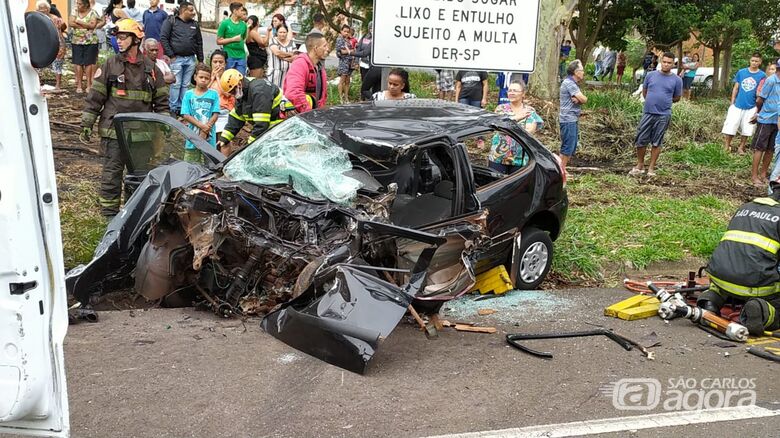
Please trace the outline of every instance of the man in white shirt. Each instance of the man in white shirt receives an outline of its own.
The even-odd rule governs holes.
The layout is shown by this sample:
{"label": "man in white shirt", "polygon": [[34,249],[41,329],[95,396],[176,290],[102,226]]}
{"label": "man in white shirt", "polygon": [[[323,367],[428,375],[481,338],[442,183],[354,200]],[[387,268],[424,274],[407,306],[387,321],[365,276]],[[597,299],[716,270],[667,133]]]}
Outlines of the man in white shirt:
{"label": "man in white shirt", "polygon": [[158,41],[153,38],[148,38],[144,40],[144,54],[149,58],[155,61],[157,66],[163,74],[165,83],[169,85],[175,82],[175,78],[168,63],[168,58],[164,56],[158,59],[159,45]]}

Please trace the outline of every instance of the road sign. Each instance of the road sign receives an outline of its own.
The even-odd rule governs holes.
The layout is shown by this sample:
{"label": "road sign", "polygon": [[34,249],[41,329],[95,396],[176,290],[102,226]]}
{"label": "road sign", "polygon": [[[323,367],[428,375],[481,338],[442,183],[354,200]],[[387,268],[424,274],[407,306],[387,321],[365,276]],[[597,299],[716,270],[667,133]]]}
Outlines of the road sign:
{"label": "road sign", "polygon": [[461,70],[521,71],[533,71],[534,67],[540,0],[374,0],[374,19],[372,61],[375,65],[437,68]]}

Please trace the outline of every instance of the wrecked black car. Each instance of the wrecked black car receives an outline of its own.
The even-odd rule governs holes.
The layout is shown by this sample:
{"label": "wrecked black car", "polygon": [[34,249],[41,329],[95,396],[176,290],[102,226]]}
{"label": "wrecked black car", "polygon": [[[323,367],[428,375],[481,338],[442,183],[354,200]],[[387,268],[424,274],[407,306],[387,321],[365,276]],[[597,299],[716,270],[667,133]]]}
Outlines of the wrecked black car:
{"label": "wrecked black car", "polygon": [[[537,288],[551,268],[553,241],[561,232],[567,209],[564,174],[552,154],[513,123],[478,109],[442,101],[408,100],[349,105],[315,111],[287,120],[217,166],[204,154],[204,165],[180,162],[154,168],[140,186],[148,189],[150,179],[169,182],[156,185],[156,209],[136,198],[150,198],[149,190],[136,192],[114,223],[114,244],[101,242],[102,247],[121,248],[122,268],[106,269],[97,250],[93,262],[68,274],[68,288],[81,301],[89,300],[132,274],[135,290],[149,300],[161,300],[166,306],[200,304],[223,316],[263,314],[262,328],[292,346],[343,368],[362,373],[380,342],[389,335],[410,306],[431,310],[473,288],[476,274],[505,263],[516,288]],[[470,162],[466,146],[489,140],[494,134],[511,135],[522,145],[529,158],[526,166],[508,176]],[[119,141],[132,163],[147,160],[148,149],[134,144],[129,133]],[[177,121],[160,118],[143,129],[169,133],[183,130]],[[149,220],[115,225],[131,216],[130,208],[145,208]],[[170,178],[175,165],[190,175],[186,178]],[[116,124],[138,123],[132,116],[118,117]],[[150,127],[159,123],[170,125],[163,129]],[[162,154],[175,159],[175,150]],[[187,135],[185,142],[197,142]]]}

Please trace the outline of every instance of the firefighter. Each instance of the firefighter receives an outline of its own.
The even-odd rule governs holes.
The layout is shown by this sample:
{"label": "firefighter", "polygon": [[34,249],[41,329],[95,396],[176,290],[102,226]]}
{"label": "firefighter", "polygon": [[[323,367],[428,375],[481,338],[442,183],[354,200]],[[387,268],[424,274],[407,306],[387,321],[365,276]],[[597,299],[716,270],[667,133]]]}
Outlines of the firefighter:
{"label": "firefighter", "polygon": [[221,133],[217,146],[222,152],[247,122],[253,125],[247,144],[251,143],[266,131],[280,122],[280,109],[283,96],[281,90],[275,85],[264,78],[248,79],[235,69],[228,69],[221,76],[220,85],[224,92],[235,96],[236,102],[234,109],[229,113],[227,125]]}
{"label": "firefighter", "polygon": [[[163,75],[152,60],[142,54],[139,48],[144,36],[143,28],[133,19],[120,19],[114,29],[120,52],[107,59],[101,68],[96,71],[92,87],[87,95],[82,117],[80,139],[84,142],[89,141],[95,121],[100,117],[98,125],[103,161],[99,201],[103,215],[110,218],[119,212],[122,188],[123,172],[125,165],[117,140],[117,136],[113,124],[113,118],[117,113],[138,112],[148,112],[167,113],[169,108],[168,99],[168,87],[165,83]],[[134,134],[127,147],[136,147],[143,138],[144,133]]]}
{"label": "firefighter", "polygon": [[727,230],[713,254],[707,268],[711,284],[710,289],[699,297],[697,304],[701,308],[712,311],[718,314],[727,297],[744,303],[740,316],[740,321],[753,336],[762,336],[764,331],[774,331],[780,328],[780,317],[777,313],[780,309],[780,275],[778,268],[780,245],[780,181],[771,181],[773,192],[772,197],[758,198],[741,206],[731,220]]}

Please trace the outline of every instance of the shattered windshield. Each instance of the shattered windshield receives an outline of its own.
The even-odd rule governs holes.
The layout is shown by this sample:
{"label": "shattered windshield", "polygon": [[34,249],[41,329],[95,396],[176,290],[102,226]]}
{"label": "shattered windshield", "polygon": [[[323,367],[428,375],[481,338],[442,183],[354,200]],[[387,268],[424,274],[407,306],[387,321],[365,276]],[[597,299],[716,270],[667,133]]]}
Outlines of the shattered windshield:
{"label": "shattered windshield", "polygon": [[353,169],[348,153],[329,138],[299,118],[293,118],[272,129],[248,146],[224,166],[224,173],[229,179],[235,181],[245,181],[257,184],[279,184],[292,183],[293,190],[303,196],[317,200],[327,199],[337,203],[348,204],[356,195],[361,183],[343,174]]}

